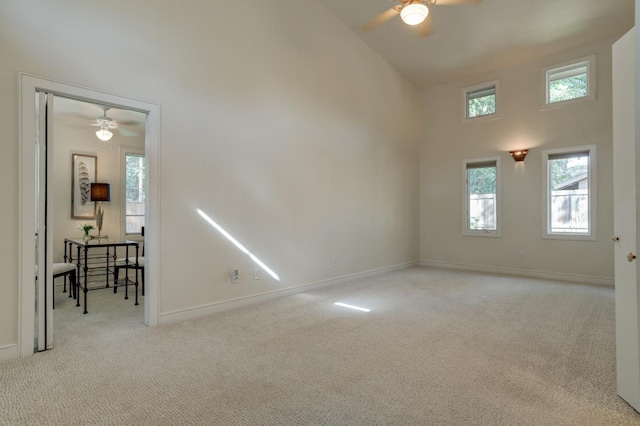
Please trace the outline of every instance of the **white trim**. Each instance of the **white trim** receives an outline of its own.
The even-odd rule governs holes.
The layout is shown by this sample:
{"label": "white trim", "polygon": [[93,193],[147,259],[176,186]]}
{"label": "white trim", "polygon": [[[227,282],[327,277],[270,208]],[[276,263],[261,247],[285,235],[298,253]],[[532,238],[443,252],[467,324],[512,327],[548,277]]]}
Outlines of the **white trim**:
{"label": "white trim", "polygon": [[420,266],[467,271],[492,273],[496,274],[522,276],[542,279],[562,281],[592,285],[609,286],[614,287],[614,278],[591,276],[556,272],[520,269],[502,267],[464,264],[436,261],[421,261]]}
{"label": "white trim", "polygon": [[[542,158],[542,201],[542,239],[568,240],[585,241],[598,241],[597,227],[598,221],[597,208],[598,204],[597,151],[597,145],[594,144],[544,150],[541,152]],[[549,198],[549,185],[548,156],[556,154],[570,154],[576,152],[589,152],[588,180],[589,202],[589,234],[565,233],[549,233],[549,211],[550,207]]]}
{"label": "white trim", "polygon": [[147,114],[145,134],[145,153],[149,170],[148,183],[149,189],[146,210],[148,214],[146,224],[149,230],[147,238],[148,244],[144,256],[148,259],[146,271],[145,325],[157,325],[159,313],[159,294],[160,284],[157,269],[159,262],[159,193],[160,177],[158,172],[160,151],[160,109],[159,105],[67,83],[47,79],[19,72],[19,119],[20,157],[19,192],[19,236],[19,303],[18,326],[18,356],[27,356],[34,353],[34,316],[35,296],[34,285],[35,245],[35,174],[34,169],[35,143],[35,92],[42,91],[76,99],[99,103],[121,108],[136,110]]}
{"label": "white trim", "polygon": [[[492,120],[501,118],[501,90],[500,86],[501,84],[500,79],[485,82],[462,88],[460,93],[461,97],[461,119],[463,123],[472,123]],[[468,113],[467,94],[474,91],[494,87],[495,91],[495,113],[472,117],[468,117]]]}
{"label": "white trim", "polygon": [[274,290],[259,294],[193,307],[185,309],[162,313],[160,316],[160,324],[166,324],[204,316],[219,312],[222,312],[247,306],[257,303],[278,298],[284,297],[333,285],[342,284],[355,279],[360,279],[410,267],[419,265],[419,261],[409,262],[352,274],[281,289]]}
{"label": "white trim", "polygon": [[18,358],[18,344],[10,344],[12,345],[8,345],[0,347],[0,362],[6,361]]}
{"label": "white trim", "polygon": [[[501,189],[501,158],[497,156],[495,157],[488,157],[463,159],[462,170],[462,194],[463,198],[462,203],[462,236],[482,237],[497,238],[501,237],[501,231],[502,213],[501,208],[502,204]],[[474,230],[468,229],[469,213],[469,200],[467,176],[467,168],[469,164],[486,163],[490,163],[495,161],[496,167],[496,204],[495,208],[496,220],[496,230]]]}
{"label": "white trim", "polygon": [[[596,57],[596,53],[588,56],[583,57],[546,67],[541,69],[541,83],[542,87],[541,94],[541,110],[543,111],[566,106],[582,102],[596,100],[597,98]],[[585,62],[587,66],[587,96],[563,101],[559,101],[551,103],[548,102],[548,72],[561,68],[569,68],[580,65]]]}

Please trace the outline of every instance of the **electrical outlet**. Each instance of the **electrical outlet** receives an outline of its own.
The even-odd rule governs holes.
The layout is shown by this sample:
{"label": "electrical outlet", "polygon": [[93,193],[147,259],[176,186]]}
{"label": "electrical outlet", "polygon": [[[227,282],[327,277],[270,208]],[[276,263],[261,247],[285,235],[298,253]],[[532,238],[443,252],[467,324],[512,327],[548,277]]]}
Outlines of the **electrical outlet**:
{"label": "electrical outlet", "polygon": [[261,272],[259,268],[256,268],[254,271],[254,280],[260,280],[260,272]]}
{"label": "electrical outlet", "polygon": [[525,258],[525,253],[523,252],[519,252],[518,255],[518,259],[520,260],[524,260]]}
{"label": "electrical outlet", "polygon": [[231,275],[231,282],[233,283],[237,283],[239,278],[239,270],[237,269],[233,269]]}

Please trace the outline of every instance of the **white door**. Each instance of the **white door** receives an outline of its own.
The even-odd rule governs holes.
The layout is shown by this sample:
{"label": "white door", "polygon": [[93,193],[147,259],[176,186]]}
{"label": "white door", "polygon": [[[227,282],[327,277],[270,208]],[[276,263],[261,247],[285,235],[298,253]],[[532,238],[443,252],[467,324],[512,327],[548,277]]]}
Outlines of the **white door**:
{"label": "white door", "polygon": [[614,180],[614,245],[616,333],[617,379],[618,394],[640,412],[640,315],[637,277],[636,244],[636,160],[635,137],[635,71],[634,31],[633,29],[613,45],[612,57],[613,61],[613,158]]}
{"label": "white door", "polygon": [[36,350],[41,351],[53,348],[53,253],[52,216],[53,191],[48,191],[48,186],[52,181],[53,123],[53,113],[54,95],[41,92],[36,92],[36,105],[38,117],[38,130],[36,134],[36,210],[36,266],[36,342]]}

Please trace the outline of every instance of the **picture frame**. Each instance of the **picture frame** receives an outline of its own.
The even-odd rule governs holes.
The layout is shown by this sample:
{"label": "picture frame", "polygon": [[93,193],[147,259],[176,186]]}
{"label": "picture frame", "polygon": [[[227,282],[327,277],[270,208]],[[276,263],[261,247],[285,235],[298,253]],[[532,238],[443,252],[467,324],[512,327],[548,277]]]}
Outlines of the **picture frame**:
{"label": "picture frame", "polygon": [[93,155],[77,154],[72,154],[72,171],[71,204],[71,218],[86,219],[95,219],[96,215],[96,203],[91,201],[90,192],[91,183],[95,183],[97,175],[97,156]]}

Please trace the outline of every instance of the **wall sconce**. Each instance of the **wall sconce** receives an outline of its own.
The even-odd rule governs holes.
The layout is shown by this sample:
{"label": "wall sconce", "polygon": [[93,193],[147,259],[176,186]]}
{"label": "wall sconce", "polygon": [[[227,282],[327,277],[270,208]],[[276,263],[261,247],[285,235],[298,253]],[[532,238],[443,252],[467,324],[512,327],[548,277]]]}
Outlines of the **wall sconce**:
{"label": "wall sconce", "polygon": [[510,151],[510,154],[516,162],[523,162],[529,150],[525,149],[524,150],[520,150]]}
{"label": "wall sconce", "polygon": [[91,183],[90,192],[90,197],[91,201],[97,202],[96,220],[96,224],[98,229],[98,234],[97,238],[108,238],[108,236],[101,236],[101,231],[103,223],[104,211],[101,205],[102,202],[110,202],[110,184],[106,183]]}

